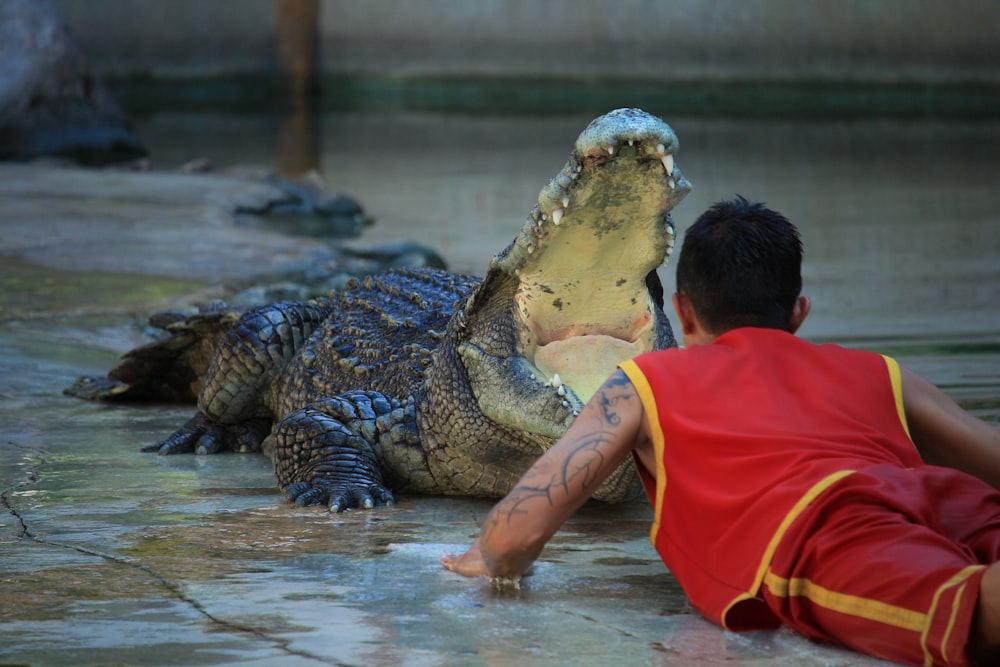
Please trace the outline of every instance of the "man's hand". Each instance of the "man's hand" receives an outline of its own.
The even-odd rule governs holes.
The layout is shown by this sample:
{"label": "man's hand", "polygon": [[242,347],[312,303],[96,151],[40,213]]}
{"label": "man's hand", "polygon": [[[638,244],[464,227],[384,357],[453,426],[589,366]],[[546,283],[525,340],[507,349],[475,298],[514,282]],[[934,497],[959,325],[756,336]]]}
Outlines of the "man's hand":
{"label": "man's hand", "polygon": [[477,539],[464,554],[460,555],[452,554],[446,554],[441,556],[440,560],[443,566],[447,569],[467,577],[488,576],[488,572],[480,551],[479,539]]}

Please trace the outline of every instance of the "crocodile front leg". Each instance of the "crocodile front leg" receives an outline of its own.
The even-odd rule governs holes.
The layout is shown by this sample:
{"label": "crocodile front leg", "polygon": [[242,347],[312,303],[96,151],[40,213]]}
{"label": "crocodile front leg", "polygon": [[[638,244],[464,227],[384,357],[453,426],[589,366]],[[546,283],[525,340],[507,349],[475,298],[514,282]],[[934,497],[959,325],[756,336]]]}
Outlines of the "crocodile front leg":
{"label": "crocodile front leg", "polygon": [[296,353],[330,314],[330,304],[325,301],[279,302],[257,308],[245,313],[221,341],[206,375],[204,386],[198,401],[199,410],[216,422],[230,424],[252,418],[273,417],[273,410],[270,402],[280,375]]}
{"label": "crocodile front leg", "polygon": [[278,485],[290,500],[300,505],[327,505],[333,513],[354,508],[368,508],[390,504],[395,500],[384,479],[380,440],[385,439],[415,439],[415,425],[400,422],[404,412],[399,403],[376,392],[356,391],[315,402],[293,412],[277,423],[273,432],[273,456]]}

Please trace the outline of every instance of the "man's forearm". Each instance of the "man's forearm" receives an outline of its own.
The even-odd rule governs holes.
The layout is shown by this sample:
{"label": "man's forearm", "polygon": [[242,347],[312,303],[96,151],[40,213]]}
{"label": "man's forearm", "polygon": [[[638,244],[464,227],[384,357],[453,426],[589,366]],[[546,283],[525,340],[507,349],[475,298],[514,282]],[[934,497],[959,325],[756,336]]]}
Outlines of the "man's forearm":
{"label": "man's forearm", "polygon": [[952,467],[977,477],[1000,490],[1000,429],[969,414],[927,380],[902,367],[904,400],[910,434],[922,457],[929,464]]}

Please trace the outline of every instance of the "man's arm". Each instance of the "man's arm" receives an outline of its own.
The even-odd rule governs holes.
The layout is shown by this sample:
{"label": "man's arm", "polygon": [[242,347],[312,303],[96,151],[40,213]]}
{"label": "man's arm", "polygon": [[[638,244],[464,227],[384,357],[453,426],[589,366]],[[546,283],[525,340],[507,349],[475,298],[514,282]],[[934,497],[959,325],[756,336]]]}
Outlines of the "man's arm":
{"label": "man's arm", "polygon": [[495,505],[484,521],[479,539],[461,556],[450,554],[441,557],[442,564],[448,569],[466,576],[519,577],[540,554],[545,544],[559,528],[591,495],[631,452],[642,430],[643,410],[639,397],[623,372],[618,370],[608,379],[588,402],[566,433],[529,469],[510,493]]}
{"label": "man's arm", "polygon": [[975,476],[1000,490],[1000,430],[965,411],[929,381],[901,366],[904,407],[911,436],[924,461],[930,464],[951,467]]}

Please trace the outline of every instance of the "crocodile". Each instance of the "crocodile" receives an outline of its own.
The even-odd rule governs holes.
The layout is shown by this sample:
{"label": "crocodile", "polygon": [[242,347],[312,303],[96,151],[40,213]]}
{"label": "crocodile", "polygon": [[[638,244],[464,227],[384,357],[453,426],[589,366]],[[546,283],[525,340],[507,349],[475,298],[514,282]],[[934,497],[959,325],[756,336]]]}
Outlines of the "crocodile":
{"label": "crocodile", "polygon": [[[580,134],[564,168],[544,186],[519,235],[492,259],[482,279],[437,269],[396,269],[351,281],[345,289],[308,301],[278,302],[249,310],[222,336],[203,381],[196,415],[166,439],[142,450],[161,454],[263,451],[271,456],[278,486],[290,501],[339,511],[392,504],[397,493],[498,497],[504,495],[533,461],[558,438],[618,363],[646,351],[677,345],[663,309],[663,289],[655,270],[668,259],[675,239],[671,210],[692,188],[675,163],[679,140],[664,120],[638,109],[624,108],[596,117]],[[623,465],[594,496],[609,503],[633,499],[641,492],[632,465]]]}

